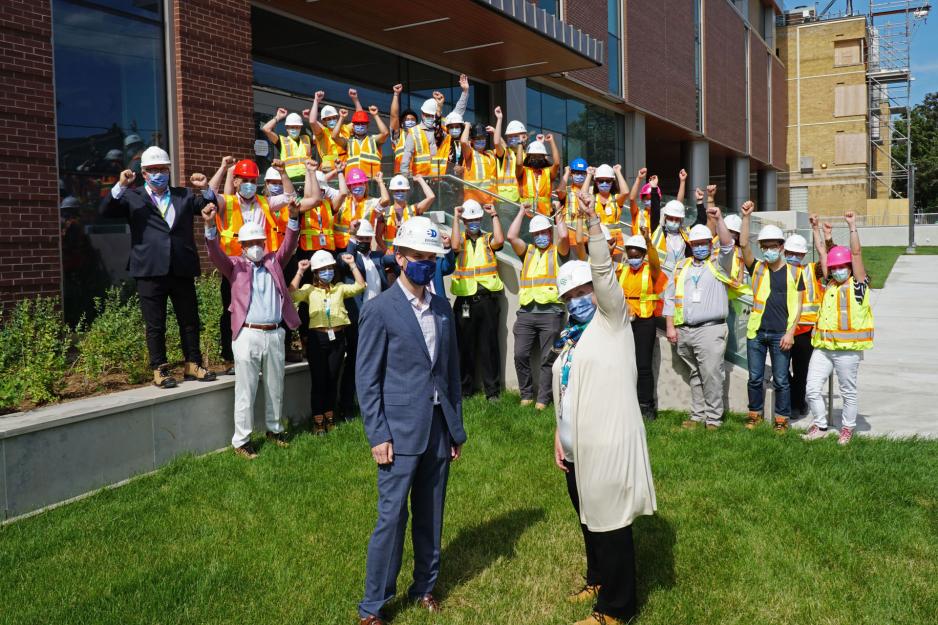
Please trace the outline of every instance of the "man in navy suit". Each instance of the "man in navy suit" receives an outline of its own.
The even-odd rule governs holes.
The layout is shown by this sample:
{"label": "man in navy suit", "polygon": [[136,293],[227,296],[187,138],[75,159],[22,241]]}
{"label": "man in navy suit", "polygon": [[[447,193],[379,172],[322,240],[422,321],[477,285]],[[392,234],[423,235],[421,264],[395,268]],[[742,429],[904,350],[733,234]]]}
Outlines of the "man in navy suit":
{"label": "man in navy suit", "polygon": [[433,612],[440,608],[432,593],[439,573],[444,502],[450,462],[458,459],[467,435],[463,427],[459,363],[454,322],[448,300],[427,290],[436,269],[436,255],[444,253],[438,227],[427,218],[417,216],[401,225],[394,241],[395,259],[403,271],[394,285],[363,305],[360,318],[356,378],[359,403],[369,444],[378,468],[378,520],[369,544],[364,598],[359,605],[360,625],[385,625],[380,610],[395,595],[408,517],[408,498],[413,512],[414,573],[408,597]]}
{"label": "man in navy suit", "polygon": [[[163,388],[173,388],[177,385],[168,368],[165,343],[167,299],[172,301],[179,326],[181,342],[185,358],[184,380],[212,381],[216,376],[203,368],[199,339],[199,317],[194,278],[200,274],[199,258],[193,235],[193,220],[207,202],[200,193],[194,195],[189,189],[169,186],[171,158],[163,149],[151,145],[141,156],[142,175],[146,184],[137,188],[130,188],[137,175],[130,169],[123,171],[118,182],[101,202],[99,213],[105,217],[126,219],[130,225],[131,249],[128,267],[130,275],[135,278],[139,300],[146,328],[146,339],[154,385]],[[206,176],[196,173],[189,179],[197,191],[207,188]]]}

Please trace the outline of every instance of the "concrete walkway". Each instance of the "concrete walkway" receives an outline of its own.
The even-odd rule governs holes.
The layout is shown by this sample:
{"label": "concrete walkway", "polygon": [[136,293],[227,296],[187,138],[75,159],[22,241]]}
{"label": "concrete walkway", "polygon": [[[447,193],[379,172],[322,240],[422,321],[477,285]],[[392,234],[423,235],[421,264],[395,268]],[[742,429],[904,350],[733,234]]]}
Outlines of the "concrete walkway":
{"label": "concrete walkway", "polygon": [[[866,352],[859,374],[859,412],[857,431],[864,434],[902,437],[915,435],[938,438],[938,257],[929,255],[916,256],[900,256],[887,280],[885,288],[872,293],[875,330],[874,348]],[[839,426],[840,400],[835,379],[834,421]]]}

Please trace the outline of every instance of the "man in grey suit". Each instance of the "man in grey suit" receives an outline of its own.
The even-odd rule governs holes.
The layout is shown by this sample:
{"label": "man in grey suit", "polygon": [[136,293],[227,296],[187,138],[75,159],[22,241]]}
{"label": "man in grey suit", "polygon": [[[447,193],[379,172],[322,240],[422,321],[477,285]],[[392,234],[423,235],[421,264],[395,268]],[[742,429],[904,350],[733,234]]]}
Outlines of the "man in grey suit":
{"label": "man in grey suit", "polygon": [[414,217],[400,226],[394,242],[395,258],[403,270],[396,284],[366,303],[361,311],[355,382],[367,437],[378,468],[378,520],[369,544],[364,598],[359,605],[360,625],[385,625],[380,609],[396,594],[396,582],[401,566],[404,537],[408,519],[408,498],[413,512],[414,575],[408,596],[428,611],[440,610],[432,593],[439,572],[444,501],[450,462],[458,459],[467,435],[463,429],[459,361],[452,310],[446,299],[427,290],[436,268],[436,256],[443,253],[440,234],[435,224],[425,217]]}

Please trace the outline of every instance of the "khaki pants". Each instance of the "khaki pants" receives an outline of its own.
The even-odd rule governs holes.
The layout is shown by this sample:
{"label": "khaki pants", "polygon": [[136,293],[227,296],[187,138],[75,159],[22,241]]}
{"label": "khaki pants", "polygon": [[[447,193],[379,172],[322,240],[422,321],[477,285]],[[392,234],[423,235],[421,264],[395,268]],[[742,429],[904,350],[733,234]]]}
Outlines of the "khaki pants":
{"label": "khaki pants", "polygon": [[724,407],[723,402],[724,371],[723,366],[728,330],[726,323],[722,323],[694,328],[678,326],[677,352],[690,369],[689,379],[691,394],[690,419],[715,425],[721,425]]}

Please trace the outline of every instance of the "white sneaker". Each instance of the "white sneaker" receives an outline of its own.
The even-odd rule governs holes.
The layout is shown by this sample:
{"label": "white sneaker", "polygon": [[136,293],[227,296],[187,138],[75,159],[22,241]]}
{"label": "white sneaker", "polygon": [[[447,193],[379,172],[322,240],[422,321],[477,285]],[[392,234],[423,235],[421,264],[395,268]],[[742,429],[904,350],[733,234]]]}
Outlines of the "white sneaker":
{"label": "white sneaker", "polygon": [[848,445],[852,439],[854,430],[851,428],[843,427],[840,432],[840,434],[837,442],[839,445],[844,446]]}
{"label": "white sneaker", "polygon": [[826,437],[829,433],[829,429],[823,429],[819,428],[816,424],[812,424],[806,434],[802,436],[803,440],[810,441],[822,439]]}

